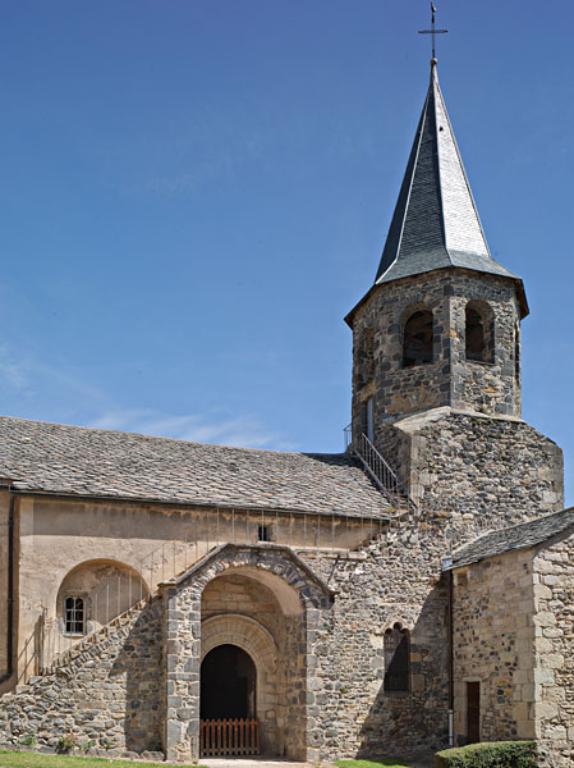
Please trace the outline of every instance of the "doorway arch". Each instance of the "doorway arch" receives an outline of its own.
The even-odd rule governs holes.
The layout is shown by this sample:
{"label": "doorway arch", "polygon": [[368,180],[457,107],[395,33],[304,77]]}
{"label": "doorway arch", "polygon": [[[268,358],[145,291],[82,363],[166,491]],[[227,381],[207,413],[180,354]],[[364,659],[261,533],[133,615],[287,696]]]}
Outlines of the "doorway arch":
{"label": "doorway arch", "polygon": [[225,644],[217,646],[207,653],[201,665],[201,686],[200,715],[201,719],[255,718],[256,714],[256,702],[257,692],[255,663],[249,654],[238,646],[233,644]]}

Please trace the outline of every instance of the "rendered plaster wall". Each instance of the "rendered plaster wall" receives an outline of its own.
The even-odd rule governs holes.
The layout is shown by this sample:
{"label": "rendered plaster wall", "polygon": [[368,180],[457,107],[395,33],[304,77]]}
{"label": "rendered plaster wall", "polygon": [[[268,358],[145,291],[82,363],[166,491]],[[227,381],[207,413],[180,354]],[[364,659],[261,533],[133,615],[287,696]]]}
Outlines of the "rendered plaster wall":
{"label": "rendered plaster wall", "polygon": [[8,653],[8,594],[9,574],[8,570],[9,564],[9,506],[10,502],[9,493],[4,490],[0,490],[0,679],[6,674],[9,666]]}
{"label": "rendered plaster wall", "polygon": [[466,682],[480,682],[480,738],[484,741],[506,740],[517,738],[529,739],[535,736],[534,706],[535,696],[534,671],[535,641],[535,620],[533,559],[531,550],[517,550],[454,571],[453,602],[454,675],[455,743],[464,744],[467,739],[467,709]]}
{"label": "rendered plaster wall", "polygon": [[[364,429],[362,404],[369,397],[374,397],[375,438],[383,424],[411,413],[447,405],[492,415],[520,415],[519,342],[519,313],[514,283],[508,279],[449,269],[426,274],[421,278],[411,278],[380,286],[357,312],[353,320],[353,420],[355,441]],[[485,303],[493,311],[495,354],[492,364],[466,360],[465,309],[469,301]],[[434,329],[433,362],[403,368],[403,337],[405,324],[414,311],[429,310],[433,313]],[[373,338],[373,380],[365,381],[365,338]]]}
{"label": "rendered plaster wall", "polygon": [[[266,525],[273,540],[299,547],[338,549],[353,547],[367,539],[376,528],[367,521],[306,516],[234,512],[230,510],[165,508],[160,506],[104,502],[80,502],[19,497],[20,550],[18,560],[18,655],[20,659],[20,676],[34,674],[34,653],[28,656],[27,670],[23,669],[22,649],[26,646],[31,650],[35,647],[39,621],[44,614],[48,623],[58,621],[62,614],[62,586],[77,567],[84,565],[84,584],[80,584],[90,605],[105,617],[115,615],[139,598],[141,592],[153,592],[159,582],[181,572],[205,555],[215,543],[231,541],[256,543],[259,525]],[[92,577],[103,567],[125,574],[120,583],[106,577],[98,588]],[[68,641],[58,636],[56,645],[62,649]],[[95,626],[101,619],[92,612],[89,619]],[[0,590],[0,599],[6,600],[6,587]],[[6,546],[0,527],[0,546]],[[0,633],[5,630],[6,622],[0,621]],[[0,503],[0,526],[4,517]],[[101,589],[109,583],[109,594]],[[7,647],[0,642],[0,654]],[[2,557],[0,571],[7,560]]]}
{"label": "rendered plaster wall", "polygon": [[574,536],[566,535],[555,539],[546,546],[540,547],[534,559],[535,596],[536,666],[534,671],[536,695],[535,711],[537,736],[541,741],[545,758],[544,765],[554,768],[566,768],[574,765],[574,562],[572,558]]}

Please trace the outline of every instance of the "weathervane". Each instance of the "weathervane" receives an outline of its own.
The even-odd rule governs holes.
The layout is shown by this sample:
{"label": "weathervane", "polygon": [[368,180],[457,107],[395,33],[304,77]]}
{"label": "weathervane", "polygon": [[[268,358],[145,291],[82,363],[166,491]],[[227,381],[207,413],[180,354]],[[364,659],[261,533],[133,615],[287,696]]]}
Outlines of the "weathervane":
{"label": "weathervane", "polygon": [[419,34],[428,34],[432,35],[432,57],[431,64],[437,64],[436,51],[436,34],[444,34],[448,32],[448,29],[436,29],[436,17],[437,9],[435,4],[431,1],[431,29],[419,30]]}

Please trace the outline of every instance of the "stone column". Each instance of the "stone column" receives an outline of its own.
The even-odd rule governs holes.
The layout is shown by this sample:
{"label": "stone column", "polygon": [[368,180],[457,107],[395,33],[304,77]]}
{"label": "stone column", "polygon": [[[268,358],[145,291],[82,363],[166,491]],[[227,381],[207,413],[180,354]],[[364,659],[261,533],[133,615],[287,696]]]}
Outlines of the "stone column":
{"label": "stone column", "polygon": [[164,607],[164,701],[165,705],[164,748],[167,760],[176,761],[191,761],[199,759],[200,697],[201,625],[201,591],[195,584],[189,584],[184,587],[164,589],[163,597]]}

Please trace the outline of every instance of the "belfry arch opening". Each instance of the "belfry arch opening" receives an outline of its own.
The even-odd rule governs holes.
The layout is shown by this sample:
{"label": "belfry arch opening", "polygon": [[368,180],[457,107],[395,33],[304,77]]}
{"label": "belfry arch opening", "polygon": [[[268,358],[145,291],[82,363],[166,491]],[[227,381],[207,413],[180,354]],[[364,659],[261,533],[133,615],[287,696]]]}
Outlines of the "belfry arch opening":
{"label": "belfry arch opening", "polygon": [[211,650],[205,657],[201,666],[201,701],[200,705],[201,719],[241,719],[254,718],[256,713],[256,668],[251,656],[239,647],[232,644],[223,644]]}
{"label": "belfry arch opening", "polygon": [[465,307],[465,349],[466,359],[473,362],[494,363],[494,318],[492,308],[484,301],[471,301]]}
{"label": "belfry arch opening", "polygon": [[413,312],[408,317],[404,325],[403,336],[403,347],[402,364],[404,368],[433,362],[434,330],[433,315],[430,310],[420,309]]}

